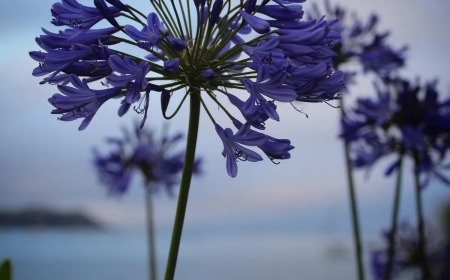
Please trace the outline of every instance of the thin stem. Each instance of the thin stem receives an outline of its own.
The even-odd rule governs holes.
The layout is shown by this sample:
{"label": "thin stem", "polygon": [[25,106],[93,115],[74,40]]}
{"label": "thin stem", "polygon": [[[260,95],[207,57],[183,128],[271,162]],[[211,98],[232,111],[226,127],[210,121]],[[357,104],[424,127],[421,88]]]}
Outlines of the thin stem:
{"label": "thin stem", "polygon": [[177,31],[179,35],[179,33],[178,28],[177,30],[176,25],[174,26],[167,16],[162,7],[157,5],[154,1],[150,1],[158,14],[163,20],[166,25],[166,27],[168,31],[171,35],[175,35]]}
{"label": "thin stem", "polygon": [[133,17],[130,16],[124,13],[120,13],[121,16],[125,17],[134,21],[143,24],[141,25],[146,25],[141,22],[143,21],[138,21],[135,16]]}
{"label": "thin stem", "polygon": [[201,99],[201,103],[208,115],[211,120],[214,124],[216,124],[215,120],[212,116],[212,114],[211,114],[203,100],[204,99]]}
{"label": "thin stem", "polygon": [[426,252],[426,241],[424,231],[424,222],[422,205],[421,190],[420,180],[419,175],[416,171],[418,170],[419,161],[416,153],[414,154],[415,164],[415,173],[414,177],[415,181],[416,206],[418,223],[419,243],[418,245],[419,247],[419,258],[421,263],[422,275],[422,280],[426,280],[431,279],[431,273],[428,264],[428,260]]}
{"label": "thin stem", "polygon": [[[188,38],[188,39],[192,38],[190,36],[190,32],[187,22],[185,13],[183,5],[181,0],[179,0],[179,3],[183,18],[184,24],[186,31],[186,35]],[[190,48],[188,47],[187,47],[188,49]],[[184,39],[183,37],[182,39]]]}
{"label": "thin stem", "polygon": [[130,9],[134,11],[140,15],[144,18],[147,19],[147,16],[138,10],[133,7],[129,5],[127,5]]}
{"label": "thin stem", "polygon": [[235,119],[226,109],[217,99],[212,93],[211,91],[207,91],[208,95],[217,103],[220,108],[222,108],[227,115],[231,120],[234,120]]}
{"label": "thin stem", "polygon": [[165,112],[163,112],[163,117],[168,120],[172,119],[178,112],[183,104],[185,100],[188,95],[189,91],[188,93],[187,91],[179,105],[172,115],[168,116],[167,117]]}
{"label": "thin stem", "polygon": [[146,24],[139,19],[133,12],[130,8],[129,14],[130,13],[136,20],[136,21],[140,23],[144,26],[146,26]]}
{"label": "thin stem", "polygon": [[391,279],[391,274],[393,266],[393,262],[395,254],[396,244],[397,227],[398,221],[398,215],[400,203],[401,184],[402,176],[403,153],[404,155],[403,148],[400,152],[397,177],[394,198],[394,203],[391,223],[391,227],[389,235],[389,240],[388,259],[386,268],[384,276],[384,280],[388,280]]}
{"label": "thin stem", "polygon": [[200,111],[200,91],[196,90],[190,90],[190,109],[189,126],[187,139],[185,159],[181,182],[174,226],[166,271],[164,280],[173,280],[174,278],[178,254],[184,221],[189,192],[190,185],[194,163],[199,123]]}
{"label": "thin stem", "polygon": [[146,196],[147,228],[148,232],[149,266],[149,279],[152,280],[157,280],[157,264],[155,244],[155,233],[154,226],[152,197],[151,190],[146,190]]}
{"label": "thin stem", "polygon": [[[353,174],[352,169],[352,165],[350,155],[350,150],[349,143],[344,142],[344,149],[346,166],[347,176],[349,191],[351,211],[353,231],[353,235],[357,265],[358,279],[363,280],[365,279],[363,261],[362,254],[362,250],[358,212],[357,202],[355,190]],[[343,99],[340,99],[341,117],[343,119],[345,115]]]}
{"label": "thin stem", "polygon": [[[192,33],[192,27],[191,14],[190,5],[190,1],[188,0],[187,2],[188,14],[189,30],[189,37],[191,40],[193,36]],[[189,46],[188,47],[189,49]]]}

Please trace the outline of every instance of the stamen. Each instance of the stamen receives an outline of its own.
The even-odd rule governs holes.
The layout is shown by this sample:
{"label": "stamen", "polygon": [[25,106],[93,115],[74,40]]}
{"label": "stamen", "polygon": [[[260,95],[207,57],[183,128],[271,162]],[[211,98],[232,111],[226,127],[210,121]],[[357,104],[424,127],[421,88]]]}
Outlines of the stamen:
{"label": "stamen", "polygon": [[330,104],[326,101],[323,102],[325,103],[331,107],[334,108],[342,108],[339,106],[334,106]]}
{"label": "stamen", "polygon": [[75,21],[69,20],[69,23],[75,27],[81,27],[82,21],[80,20],[73,20]]}
{"label": "stamen", "polygon": [[273,164],[277,165],[281,163],[282,162],[275,162],[273,157],[268,156],[268,157],[271,161]]}
{"label": "stamen", "polygon": [[290,103],[295,110],[303,114],[308,118],[309,118],[307,114],[303,112],[303,108],[299,110],[299,109],[296,108],[292,102],[290,102]]}
{"label": "stamen", "polygon": [[143,110],[141,107],[142,103],[145,101],[146,97],[146,95],[144,95],[140,98],[139,103],[137,107],[135,105],[133,108],[136,113],[141,114],[145,113],[145,107]]}
{"label": "stamen", "polygon": [[247,161],[247,157],[249,156],[245,155],[245,157],[243,157],[244,154],[242,150],[240,150],[232,149],[234,150],[234,154],[236,162],[241,161]]}

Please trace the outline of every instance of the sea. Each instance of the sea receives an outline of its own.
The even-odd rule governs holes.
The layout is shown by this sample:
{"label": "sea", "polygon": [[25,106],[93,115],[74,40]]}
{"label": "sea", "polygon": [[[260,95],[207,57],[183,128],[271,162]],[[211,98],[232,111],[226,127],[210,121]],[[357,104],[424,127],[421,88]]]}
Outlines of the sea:
{"label": "sea", "polygon": [[[356,280],[356,271],[351,236],[338,236],[334,234],[315,233],[259,232],[214,232],[192,233],[186,232],[182,239],[175,279],[186,280],[339,280]],[[114,230],[93,230],[71,229],[55,230],[41,229],[25,230],[9,229],[0,231],[0,258],[8,257],[12,260],[14,280],[148,280],[147,236],[144,231]],[[164,272],[170,241],[170,232],[157,232],[157,269],[158,279],[163,279]],[[382,244],[367,241],[364,245],[366,269],[370,276],[370,250]]]}

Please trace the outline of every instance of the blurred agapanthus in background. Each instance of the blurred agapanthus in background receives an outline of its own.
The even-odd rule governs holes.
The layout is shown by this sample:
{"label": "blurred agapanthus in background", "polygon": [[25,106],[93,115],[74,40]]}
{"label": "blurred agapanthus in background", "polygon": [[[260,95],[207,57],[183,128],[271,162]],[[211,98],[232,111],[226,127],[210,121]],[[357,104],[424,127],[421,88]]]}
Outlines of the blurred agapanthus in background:
{"label": "blurred agapanthus in background", "polygon": [[[179,184],[180,175],[184,167],[185,151],[174,152],[174,148],[183,140],[183,133],[177,133],[169,136],[167,124],[163,128],[163,132],[159,136],[152,131],[145,129],[141,129],[137,123],[131,132],[123,127],[123,138],[111,137],[107,139],[108,143],[113,145],[113,150],[105,155],[101,155],[97,149],[94,149],[94,165],[96,169],[100,180],[107,188],[109,193],[115,195],[123,195],[129,188],[133,177],[138,171],[144,179],[147,222],[149,250],[149,270],[150,280],[157,280],[157,275],[156,252],[154,223],[153,194],[163,188],[169,195],[173,195],[174,187]],[[198,175],[201,171],[202,158],[196,158],[194,162],[193,174]]]}
{"label": "blurred agapanthus in background", "polygon": [[[385,84],[376,88],[377,98],[359,98],[356,107],[348,113],[342,124],[341,137],[347,142],[354,143],[353,165],[358,168],[369,168],[381,158],[391,154],[401,154],[409,157],[416,163],[414,172],[422,177],[421,188],[425,187],[432,176],[450,186],[450,182],[441,171],[447,169],[446,156],[450,146],[450,97],[438,93],[435,81],[424,84],[414,83],[400,78],[388,79],[384,79]],[[395,160],[386,170],[384,174],[389,175],[398,168],[399,160]]]}
{"label": "blurred agapanthus in background", "polygon": [[[166,191],[169,195],[173,195],[174,189],[179,183],[180,175],[184,165],[185,151],[174,152],[175,147],[183,142],[183,133],[177,133],[169,136],[165,125],[160,136],[150,130],[146,129],[140,129],[137,124],[130,133],[129,129],[123,128],[123,138],[110,137],[105,141],[112,145],[112,150],[107,154],[103,155],[96,149],[93,150],[94,156],[93,162],[98,174],[101,183],[107,187],[109,193],[113,195],[123,195],[130,187],[132,178],[140,173],[144,180],[144,186],[151,192],[156,192],[162,189]],[[197,157],[194,163],[194,174],[200,174],[202,159]]]}
{"label": "blurred agapanthus in background", "polygon": [[[396,246],[392,271],[392,275],[394,279],[407,272],[414,274],[415,279],[426,279],[422,276],[421,267],[424,261],[428,262],[428,267],[430,267],[430,274],[427,279],[445,280],[448,272],[449,258],[448,260],[449,249],[448,244],[436,230],[426,227],[425,234],[427,240],[426,255],[427,256],[424,260],[420,251],[420,238],[415,226],[406,221],[404,221],[399,224],[397,233],[395,237],[396,241]],[[371,268],[372,274],[376,280],[385,279],[385,275],[389,251],[390,231],[386,229],[383,233],[383,238],[385,241],[386,247],[382,249],[378,249],[371,252]]]}
{"label": "blurred agapanthus in background", "polygon": [[[361,20],[356,14],[348,9],[337,4],[333,6],[329,0],[324,0],[324,10],[328,19],[337,19],[339,23],[332,27],[332,30],[340,33],[342,37],[339,43],[335,44],[333,50],[337,55],[333,57],[333,65],[334,69],[344,70],[346,85],[355,84],[355,79],[357,74],[361,73],[359,69],[363,70],[364,73],[371,72],[379,76],[385,76],[389,75],[405,65],[407,45],[397,49],[392,47],[386,42],[390,34],[389,30],[383,32],[377,31],[377,25],[379,21],[379,17],[376,13],[372,13],[366,21]],[[315,2],[310,17],[315,17],[324,13]],[[356,72],[354,69],[350,70],[344,69],[351,65],[358,66]]]}

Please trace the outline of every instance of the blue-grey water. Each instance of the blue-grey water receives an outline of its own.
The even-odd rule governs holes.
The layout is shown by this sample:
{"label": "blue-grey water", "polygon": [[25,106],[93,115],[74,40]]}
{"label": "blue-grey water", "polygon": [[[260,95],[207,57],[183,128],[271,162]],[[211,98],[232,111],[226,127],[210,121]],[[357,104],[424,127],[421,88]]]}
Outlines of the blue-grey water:
{"label": "blue-grey water", "polygon": [[[273,280],[307,279],[318,280],[342,279],[347,280],[356,279],[350,237],[342,238],[332,234],[256,233],[213,233],[198,234],[187,233],[183,236],[176,275],[176,279],[191,280],[216,279],[239,280],[244,279]],[[98,280],[147,279],[147,246],[144,232],[119,231],[44,230],[0,230],[0,258],[11,257],[14,268],[15,280]],[[163,278],[165,263],[170,239],[168,234],[159,234],[157,240],[159,279]]]}

